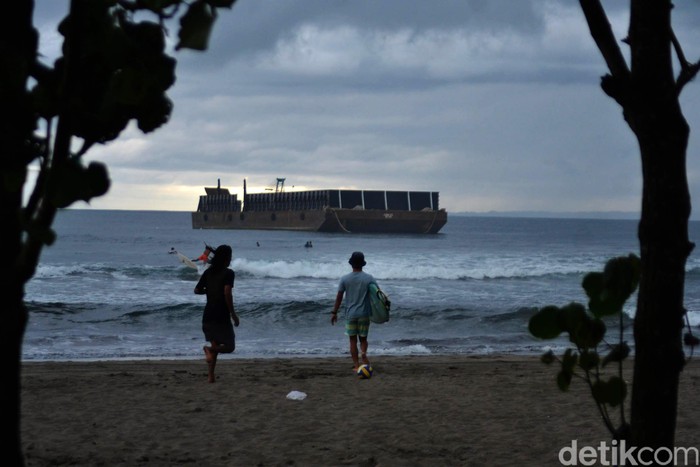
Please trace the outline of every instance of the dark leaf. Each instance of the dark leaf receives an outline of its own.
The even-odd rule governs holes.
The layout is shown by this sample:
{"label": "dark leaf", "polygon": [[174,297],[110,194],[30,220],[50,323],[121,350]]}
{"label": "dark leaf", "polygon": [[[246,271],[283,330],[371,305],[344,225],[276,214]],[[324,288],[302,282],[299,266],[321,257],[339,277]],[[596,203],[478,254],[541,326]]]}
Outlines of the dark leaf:
{"label": "dark leaf", "polygon": [[557,374],[557,385],[561,391],[567,391],[570,385],[572,379],[573,373],[562,370]]}
{"label": "dark leaf", "polygon": [[80,198],[81,175],[83,168],[79,161],[70,160],[61,167],[56,167],[52,168],[51,183],[49,186],[49,196],[55,207],[62,208],[67,207]]}
{"label": "dark leaf", "polygon": [[86,197],[82,199],[87,202],[92,198],[101,196],[107,193],[111,183],[106,165],[99,162],[91,162],[88,166],[86,172],[86,179],[88,188],[86,191]]}
{"label": "dark leaf", "polygon": [[607,382],[600,380],[593,383],[592,392],[594,398],[598,403],[607,404],[613,407],[620,405],[625,399],[627,392],[627,386],[623,379],[613,375]]}
{"label": "dark leaf", "polygon": [[54,230],[48,227],[42,226],[37,226],[34,222],[28,225],[26,230],[28,235],[33,238],[38,240],[45,245],[50,246],[55,242],[57,236]]}
{"label": "dark leaf", "polygon": [[140,54],[147,55],[155,55],[162,54],[165,49],[165,33],[163,27],[156,23],[148,21],[143,21],[135,24],[125,20],[120,22],[126,35],[130,39],[134,46],[138,47]]}
{"label": "dark leaf", "polygon": [[125,108],[132,106],[137,106],[141,104],[148,94],[149,91],[148,84],[142,72],[136,69],[129,67],[124,67],[113,74],[110,85],[108,97],[113,105]]}
{"label": "dark leaf", "polygon": [[589,297],[589,309],[597,318],[621,312],[625,302],[636,289],[639,282],[641,266],[637,256],[631,254],[626,257],[613,258],[606,263],[603,273],[588,273],[581,284]]}
{"label": "dark leaf", "polygon": [[110,182],[105,164],[97,162],[91,162],[87,168],[83,167],[80,161],[73,159],[68,161],[59,168],[53,169],[53,180],[49,190],[51,200],[56,207],[60,208],[64,208],[69,206],[76,201],[80,200],[88,202],[91,198],[105,194],[109,188]]}
{"label": "dark leaf", "polygon": [[576,343],[580,348],[587,349],[595,348],[604,338],[606,331],[606,327],[604,322],[597,318],[588,318],[584,326],[582,326],[575,338],[572,342]]}
{"label": "dark leaf", "polygon": [[586,325],[587,318],[585,307],[581,304],[573,302],[561,308],[557,318],[559,327],[564,331],[573,334],[577,333],[581,327]]}
{"label": "dark leaf", "polygon": [[622,342],[621,344],[618,344],[613,347],[609,354],[605,356],[602,362],[602,367],[606,366],[609,362],[618,362],[623,360],[630,354],[630,349],[626,342]]}
{"label": "dark leaf", "polygon": [[561,334],[562,330],[558,323],[559,308],[555,306],[548,306],[541,309],[530,318],[528,326],[529,332],[535,337],[543,339],[550,339],[555,338]]}
{"label": "dark leaf", "polygon": [[540,359],[542,363],[549,365],[555,361],[555,357],[553,352],[554,351],[550,350],[548,351],[542,355]]}
{"label": "dark leaf", "polygon": [[597,367],[599,363],[600,359],[599,355],[593,351],[586,350],[582,352],[579,358],[579,364],[584,371],[589,371]]}
{"label": "dark leaf", "polygon": [[54,82],[47,80],[45,82],[37,84],[31,91],[31,95],[34,108],[38,115],[45,119],[49,119],[58,115],[58,102],[57,89]]}
{"label": "dark leaf", "polygon": [[588,297],[592,300],[597,298],[601,296],[603,292],[604,287],[603,280],[603,274],[599,272],[590,272],[584,276],[582,283],[582,287],[583,287]]}
{"label": "dark leaf", "polygon": [[578,360],[578,354],[571,349],[567,349],[564,354],[562,358],[562,370],[569,373],[573,374],[575,366]]}
{"label": "dark leaf", "polygon": [[164,54],[160,54],[156,57],[152,57],[149,61],[148,73],[151,78],[152,84],[158,91],[164,91],[171,87],[175,82],[176,60]]}
{"label": "dark leaf", "polygon": [[205,1],[197,0],[189,6],[188,11],[181,17],[180,21],[179,42],[176,47],[176,51],[182,48],[187,48],[195,50],[206,50],[211,30],[213,26],[215,18],[215,13]]}
{"label": "dark leaf", "polygon": [[173,106],[171,101],[163,94],[160,95],[152,96],[140,110],[139,114],[137,115],[138,127],[142,132],[147,133],[155,130],[167,122],[171,114]]}

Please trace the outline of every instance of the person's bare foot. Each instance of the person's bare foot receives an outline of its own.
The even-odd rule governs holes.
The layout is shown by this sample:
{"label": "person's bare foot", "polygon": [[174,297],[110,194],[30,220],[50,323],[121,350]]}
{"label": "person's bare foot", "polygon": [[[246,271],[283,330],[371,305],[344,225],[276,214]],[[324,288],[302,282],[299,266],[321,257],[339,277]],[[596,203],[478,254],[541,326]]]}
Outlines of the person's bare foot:
{"label": "person's bare foot", "polygon": [[370,363],[366,355],[366,354],[363,353],[361,356],[363,365],[364,364],[369,365]]}

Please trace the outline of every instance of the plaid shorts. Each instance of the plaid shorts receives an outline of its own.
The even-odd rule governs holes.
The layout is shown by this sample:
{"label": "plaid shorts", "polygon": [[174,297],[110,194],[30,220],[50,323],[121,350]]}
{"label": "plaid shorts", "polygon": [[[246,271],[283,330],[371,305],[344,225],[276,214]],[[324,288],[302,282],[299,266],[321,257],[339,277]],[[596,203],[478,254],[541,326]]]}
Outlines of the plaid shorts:
{"label": "plaid shorts", "polygon": [[370,321],[369,317],[364,317],[362,318],[352,318],[346,320],[345,329],[345,334],[348,336],[354,336],[367,337],[370,325]]}

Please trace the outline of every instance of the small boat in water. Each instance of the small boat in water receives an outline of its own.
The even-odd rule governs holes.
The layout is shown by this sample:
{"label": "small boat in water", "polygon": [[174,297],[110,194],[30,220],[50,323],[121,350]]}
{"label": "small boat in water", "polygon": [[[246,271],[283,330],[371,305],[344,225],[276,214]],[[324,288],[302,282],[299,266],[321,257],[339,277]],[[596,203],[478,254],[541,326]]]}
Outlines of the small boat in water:
{"label": "small boat in water", "polygon": [[360,190],[339,190],[335,189],[300,191],[284,191],[284,178],[278,178],[274,192],[247,193],[245,179],[243,186],[243,201],[226,188],[221,188],[219,179],[216,188],[206,186],[204,195],[200,196],[197,210],[192,213],[192,225],[194,229],[238,229],[283,230],[356,233],[409,233],[436,234],[447,223],[447,212],[439,207],[439,192],[418,191]]}

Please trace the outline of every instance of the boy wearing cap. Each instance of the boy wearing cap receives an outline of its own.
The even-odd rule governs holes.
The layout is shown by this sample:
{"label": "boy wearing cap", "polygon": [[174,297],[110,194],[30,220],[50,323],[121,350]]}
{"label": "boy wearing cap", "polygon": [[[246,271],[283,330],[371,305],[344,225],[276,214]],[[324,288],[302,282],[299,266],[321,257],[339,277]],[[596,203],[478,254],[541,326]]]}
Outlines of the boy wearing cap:
{"label": "boy wearing cap", "polygon": [[[368,342],[367,338],[370,322],[369,316],[371,308],[368,290],[369,284],[376,282],[372,275],[363,272],[363,268],[366,264],[363,252],[353,252],[348,262],[352,267],[352,272],[345,275],[340,279],[336,298],[332,313],[331,324],[334,325],[338,319],[338,311],[345,295],[346,296],[345,305],[345,333],[349,338],[351,356],[356,372],[360,364],[360,357],[363,364],[370,364],[367,355]],[[358,338],[360,345],[360,355],[358,355]]]}

